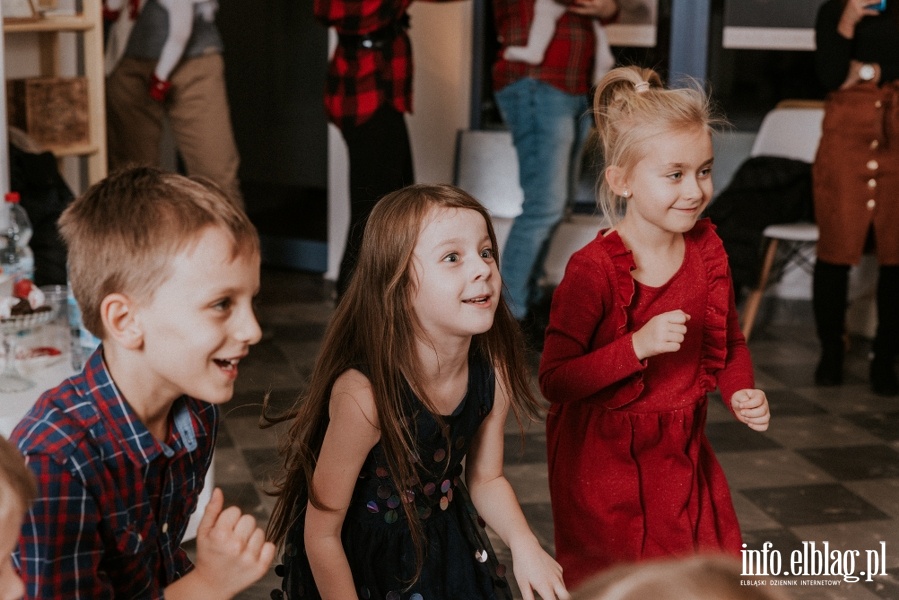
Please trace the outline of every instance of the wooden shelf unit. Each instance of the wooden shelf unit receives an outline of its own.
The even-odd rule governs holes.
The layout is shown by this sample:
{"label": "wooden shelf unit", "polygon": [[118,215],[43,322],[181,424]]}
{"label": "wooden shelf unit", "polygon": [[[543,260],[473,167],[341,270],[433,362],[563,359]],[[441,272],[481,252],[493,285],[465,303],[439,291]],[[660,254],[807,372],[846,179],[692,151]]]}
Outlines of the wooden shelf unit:
{"label": "wooden shelf unit", "polygon": [[82,0],[80,13],[73,15],[51,15],[32,20],[4,20],[3,27],[4,36],[25,33],[37,34],[41,77],[61,77],[60,34],[70,32],[81,36],[83,45],[83,59],[79,67],[87,81],[90,143],[48,148],[59,158],[74,156],[84,158],[87,163],[88,186],[107,176],[105,85],[102,11],[100,0]]}

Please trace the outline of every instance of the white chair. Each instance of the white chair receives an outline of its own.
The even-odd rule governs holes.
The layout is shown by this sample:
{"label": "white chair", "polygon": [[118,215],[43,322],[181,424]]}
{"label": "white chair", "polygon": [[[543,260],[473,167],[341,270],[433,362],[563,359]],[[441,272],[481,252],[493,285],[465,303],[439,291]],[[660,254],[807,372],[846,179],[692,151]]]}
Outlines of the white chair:
{"label": "white chair", "polygon": [[523,192],[520,186],[517,156],[510,132],[506,130],[462,130],[458,133],[456,164],[454,181],[457,186],[470,194],[481,202],[491,214],[499,248],[503,248],[515,217],[521,213],[523,200]]}
{"label": "white chair", "polygon": [[[751,150],[750,156],[777,156],[813,163],[820,138],[824,110],[822,101],[783,101],[765,116]],[[765,254],[757,286],[747,298],[743,313],[742,332],[746,340],[750,337],[761,300],[769,284],[780,280],[786,270],[792,266],[797,266],[811,272],[815,259],[815,248],[818,237],[818,227],[813,223],[771,224],[763,230],[763,239],[766,247]]]}

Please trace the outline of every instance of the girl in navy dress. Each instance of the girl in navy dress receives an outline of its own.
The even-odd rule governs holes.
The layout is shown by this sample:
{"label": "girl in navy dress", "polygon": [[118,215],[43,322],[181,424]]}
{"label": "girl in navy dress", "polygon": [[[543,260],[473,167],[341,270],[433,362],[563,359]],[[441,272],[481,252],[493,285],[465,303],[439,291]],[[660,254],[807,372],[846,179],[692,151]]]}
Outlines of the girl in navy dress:
{"label": "girl in navy dress", "polygon": [[567,598],[559,565],[542,548],[526,522],[512,488],[503,473],[504,424],[510,408],[519,420],[537,415],[539,406],[532,393],[517,326],[502,297],[495,237],[487,211],[474,199],[455,187],[417,185],[389,194],[377,204],[368,222],[356,271],[334,314],[306,394],[300,401],[282,453],[285,468],[276,482],[278,498],[269,527],[269,537],[283,546],[283,593],[288,598],[359,598],[377,600],[462,600],[511,598],[503,565],[497,563],[484,530],[485,522],[511,548],[516,582],[525,600]]}

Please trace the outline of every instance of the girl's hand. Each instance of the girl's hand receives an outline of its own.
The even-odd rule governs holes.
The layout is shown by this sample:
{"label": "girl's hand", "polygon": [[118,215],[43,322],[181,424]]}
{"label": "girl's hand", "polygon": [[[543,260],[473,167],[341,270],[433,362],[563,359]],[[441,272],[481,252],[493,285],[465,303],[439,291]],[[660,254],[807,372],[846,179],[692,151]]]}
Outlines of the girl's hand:
{"label": "girl's hand", "polygon": [[837,26],[837,30],[840,35],[847,39],[853,39],[856,26],[865,16],[876,16],[880,14],[879,11],[868,8],[870,5],[877,4],[877,1],[867,0],[848,0],[844,8]]}
{"label": "girl's hand", "polygon": [[610,18],[615,15],[618,10],[618,6],[616,0],[576,0],[568,7],[568,11],[584,16],[606,19]]}
{"label": "girl's hand", "polygon": [[532,540],[512,548],[513,571],[522,596],[522,600],[535,600],[534,591],[544,600],[568,600],[570,597],[565,587],[562,575],[562,568],[539,544],[535,537]]}
{"label": "girl's hand", "polygon": [[767,430],[770,419],[770,414],[769,405],[765,394],[762,390],[754,389],[745,389],[735,392],[731,399],[732,406],[737,419],[744,423],[752,429],[758,431],[763,431]]}
{"label": "girl's hand", "polygon": [[636,356],[640,360],[660,354],[678,351],[687,331],[686,323],[690,320],[690,315],[681,310],[675,310],[655,316],[646,323],[643,327],[633,334],[632,341]]}

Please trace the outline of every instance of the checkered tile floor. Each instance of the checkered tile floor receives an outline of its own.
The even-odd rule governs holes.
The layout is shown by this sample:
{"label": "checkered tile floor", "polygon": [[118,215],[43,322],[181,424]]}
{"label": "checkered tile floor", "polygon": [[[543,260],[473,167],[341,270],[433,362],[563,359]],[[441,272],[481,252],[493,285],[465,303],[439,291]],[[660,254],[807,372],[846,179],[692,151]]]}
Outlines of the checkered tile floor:
{"label": "checkered tile floor", "polygon": [[[839,599],[899,599],[899,399],[874,396],[867,387],[867,340],[854,340],[847,360],[846,383],[838,388],[817,388],[811,383],[818,352],[809,314],[784,324],[768,323],[757,327],[751,345],[758,385],[768,393],[773,416],[769,431],[760,435],[733,421],[720,402],[711,402],[707,432],[727,474],[748,549],[761,549],[769,541],[788,567],[790,553],[806,542],[838,551],[860,550],[856,572],[865,568],[866,549],[885,556],[887,575],[877,575],[871,582],[843,583],[830,587],[792,587],[788,590],[794,598]],[[277,460],[277,441],[285,426],[262,430],[258,428],[261,402],[267,392],[276,411],[289,407],[309,373],[332,308],[328,286],[320,277],[265,268],[258,312],[266,336],[241,365],[237,396],[225,408],[225,423],[217,446],[215,476],[228,501],[266,522],[274,502],[265,492]],[[515,426],[510,423],[507,439],[507,474],[540,541],[551,550],[553,542],[544,450],[545,437],[539,424],[530,427],[523,448]],[[272,574],[238,598],[266,599],[279,580]],[[496,544],[501,560],[509,561],[507,549]]]}

